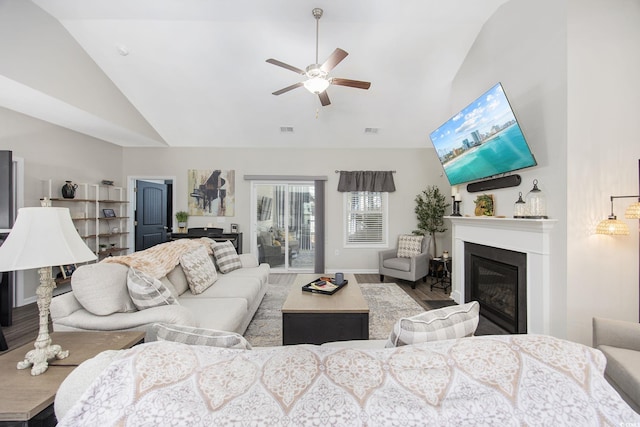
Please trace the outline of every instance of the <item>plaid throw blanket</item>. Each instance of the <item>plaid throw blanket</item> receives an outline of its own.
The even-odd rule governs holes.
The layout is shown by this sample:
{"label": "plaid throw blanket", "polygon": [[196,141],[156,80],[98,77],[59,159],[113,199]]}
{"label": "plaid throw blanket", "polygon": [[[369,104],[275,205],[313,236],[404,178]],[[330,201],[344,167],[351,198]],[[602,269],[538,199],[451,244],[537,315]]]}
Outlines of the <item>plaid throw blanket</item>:
{"label": "plaid throw blanket", "polygon": [[197,239],[184,239],[163,243],[144,250],[127,255],[110,257],[104,259],[100,262],[111,263],[120,263],[137,269],[157,279],[167,275],[180,261],[181,256],[200,246],[205,246],[210,256],[212,253],[212,244],[214,241],[208,238],[201,238]]}

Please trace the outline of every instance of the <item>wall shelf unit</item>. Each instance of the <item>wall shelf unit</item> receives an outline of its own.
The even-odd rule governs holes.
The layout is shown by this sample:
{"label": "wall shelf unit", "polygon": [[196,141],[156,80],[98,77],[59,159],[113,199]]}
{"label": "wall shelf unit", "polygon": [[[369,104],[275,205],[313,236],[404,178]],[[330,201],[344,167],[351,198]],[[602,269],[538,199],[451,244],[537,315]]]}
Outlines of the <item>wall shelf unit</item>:
{"label": "wall shelf unit", "polygon": [[[69,208],[72,219],[80,236],[91,250],[97,255],[99,261],[108,256],[126,254],[130,250],[127,246],[128,224],[127,208],[129,203],[126,199],[127,195],[126,189],[121,187],[82,183],[77,186],[74,199],[64,198],[59,196],[64,181],[57,182],[50,179],[44,182],[44,197],[48,197],[51,201],[52,206]],[[60,284],[67,283],[70,279],[56,279]],[[113,216],[106,217],[104,210],[109,209]]]}

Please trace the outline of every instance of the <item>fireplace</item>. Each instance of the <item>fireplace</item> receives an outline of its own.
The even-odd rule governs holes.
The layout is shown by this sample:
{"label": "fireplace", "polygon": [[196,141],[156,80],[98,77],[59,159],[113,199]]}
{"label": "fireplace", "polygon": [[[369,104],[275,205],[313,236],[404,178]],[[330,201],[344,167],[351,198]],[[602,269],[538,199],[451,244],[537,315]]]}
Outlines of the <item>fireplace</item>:
{"label": "fireplace", "polygon": [[[521,269],[526,278],[526,291],[519,291],[526,295],[526,314],[519,311],[519,316],[526,316],[526,332],[532,334],[562,335],[563,331],[554,329],[553,315],[562,315],[554,312],[553,296],[562,292],[563,286],[555,283],[551,273],[551,240],[552,230],[557,221],[553,219],[523,219],[488,217],[464,217],[446,217],[451,221],[452,227],[453,252],[452,289],[451,296],[458,303],[466,302],[466,287],[465,244],[470,243],[526,254],[526,273]],[[503,261],[501,257],[496,261]]]}
{"label": "fireplace", "polygon": [[481,314],[486,318],[510,333],[527,333],[527,308],[526,275],[527,255],[523,253],[469,242],[464,242],[465,290],[465,301],[477,300],[480,304]]}

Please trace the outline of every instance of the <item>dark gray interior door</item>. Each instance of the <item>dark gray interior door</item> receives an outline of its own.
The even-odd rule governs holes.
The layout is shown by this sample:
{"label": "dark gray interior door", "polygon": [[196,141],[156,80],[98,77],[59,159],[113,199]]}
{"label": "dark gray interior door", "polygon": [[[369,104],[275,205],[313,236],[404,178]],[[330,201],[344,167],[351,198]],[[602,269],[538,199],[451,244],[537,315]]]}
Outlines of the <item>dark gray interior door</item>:
{"label": "dark gray interior door", "polygon": [[143,181],[137,181],[136,186],[137,190],[136,195],[136,205],[135,250],[139,251],[167,241],[167,185]]}

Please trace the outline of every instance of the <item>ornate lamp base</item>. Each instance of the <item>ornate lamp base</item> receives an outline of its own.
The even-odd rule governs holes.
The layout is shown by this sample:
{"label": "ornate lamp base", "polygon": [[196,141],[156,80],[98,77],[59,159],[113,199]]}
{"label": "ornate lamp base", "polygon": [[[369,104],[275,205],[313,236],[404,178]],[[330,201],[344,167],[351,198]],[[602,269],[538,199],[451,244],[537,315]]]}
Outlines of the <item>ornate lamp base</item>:
{"label": "ornate lamp base", "polygon": [[24,361],[18,362],[17,369],[25,369],[32,366],[31,375],[39,375],[45,372],[48,368],[48,360],[53,358],[62,359],[68,357],[69,351],[62,350],[61,345],[52,345],[48,330],[49,316],[49,312],[53,289],[56,287],[55,282],[52,277],[52,271],[51,267],[43,267],[38,270],[40,277],[40,284],[36,291],[37,297],[37,303],[39,310],[39,331],[38,336],[34,345],[35,349],[28,352],[25,357]]}

